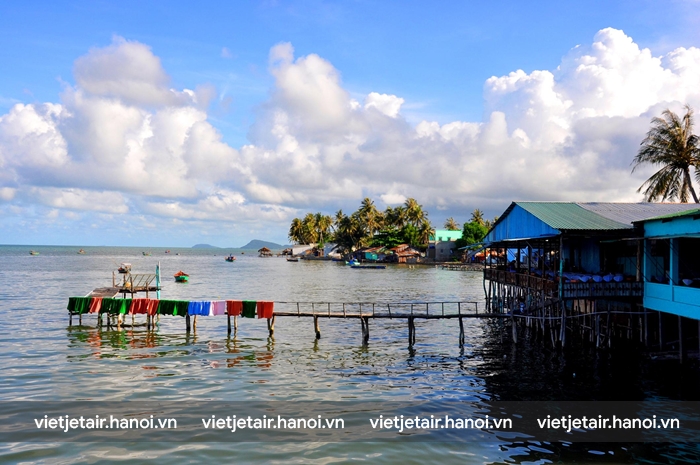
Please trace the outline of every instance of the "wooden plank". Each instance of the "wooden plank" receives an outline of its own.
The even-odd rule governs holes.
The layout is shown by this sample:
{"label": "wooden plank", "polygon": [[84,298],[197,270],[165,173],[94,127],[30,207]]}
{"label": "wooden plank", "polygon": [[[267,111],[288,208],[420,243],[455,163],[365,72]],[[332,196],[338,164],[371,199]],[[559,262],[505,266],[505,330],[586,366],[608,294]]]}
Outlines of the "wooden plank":
{"label": "wooden plank", "polygon": [[106,287],[104,288],[97,288],[90,292],[87,296],[90,297],[106,297],[111,298],[115,297],[120,293],[120,289],[115,287]]}

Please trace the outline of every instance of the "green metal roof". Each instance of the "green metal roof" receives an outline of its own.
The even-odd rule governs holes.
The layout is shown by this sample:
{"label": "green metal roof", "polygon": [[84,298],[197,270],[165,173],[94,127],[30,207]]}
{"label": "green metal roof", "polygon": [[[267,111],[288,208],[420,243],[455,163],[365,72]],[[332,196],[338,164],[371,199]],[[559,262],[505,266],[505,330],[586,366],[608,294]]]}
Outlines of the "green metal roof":
{"label": "green metal roof", "polygon": [[671,219],[694,216],[696,215],[700,215],[700,208],[697,209],[687,210],[686,211],[670,213],[671,214],[662,215],[645,219],[638,222],[642,222],[658,220]]}
{"label": "green metal roof", "polygon": [[552,228],[560,230],[619,230],[630,229],[632,225],[619,222],[585,209],[578,204],[573,202],[514,202],[519,206],[533,215]]}

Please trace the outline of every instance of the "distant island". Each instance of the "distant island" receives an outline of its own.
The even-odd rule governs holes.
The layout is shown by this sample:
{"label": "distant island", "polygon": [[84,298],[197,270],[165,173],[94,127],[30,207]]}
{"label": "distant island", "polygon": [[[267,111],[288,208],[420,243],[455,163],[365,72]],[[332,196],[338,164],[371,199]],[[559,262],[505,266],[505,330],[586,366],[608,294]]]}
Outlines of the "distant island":
{"label": "distant island", "polygon": [[271,242],[259,240],[252,240],[247,244],[239,248],[242,249],[251,249],[258,250],[261,248],[266,247],[269,249],[283,249],[289,247]]}
{"label": "distant island", "polygon": [[209,245],[211,244],[197,244],[191,247],[194,249],[212,248],[216,248],[218,249],[220,247]]}

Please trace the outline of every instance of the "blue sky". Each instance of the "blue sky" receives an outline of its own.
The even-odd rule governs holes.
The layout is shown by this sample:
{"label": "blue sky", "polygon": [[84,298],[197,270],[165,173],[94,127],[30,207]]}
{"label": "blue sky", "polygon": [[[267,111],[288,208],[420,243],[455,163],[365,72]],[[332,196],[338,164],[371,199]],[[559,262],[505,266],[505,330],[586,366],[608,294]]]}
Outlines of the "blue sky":
{"label": "blue sky", "polygon": [[462,223],[476,207],[494,217],[515,199],[640,201],[636,189],[650,171],[629,174],[630,162],[650,120],[662,110],[700,101],[697,88],[700,5],[697,1],[547,2],[315,2],[21,2],[0,4],[0,168],[0,243],[100,245],[186,246],[199,242],[235,247],[255,238],[284,242],[290,220],[309,211],[352,211],[368,195],[382,208],[413,196],[428,210],[435,227],[451,215]]}

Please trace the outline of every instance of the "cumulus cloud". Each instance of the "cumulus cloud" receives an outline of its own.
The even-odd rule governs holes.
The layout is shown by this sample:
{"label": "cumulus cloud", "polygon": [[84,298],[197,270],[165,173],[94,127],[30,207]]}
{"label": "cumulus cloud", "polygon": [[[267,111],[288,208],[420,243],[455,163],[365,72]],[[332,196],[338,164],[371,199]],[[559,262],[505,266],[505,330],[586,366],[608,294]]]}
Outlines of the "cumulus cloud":
{"label": "cumulus cloud", "polygon": [[280,43],[269,52],[269,70],[275,81],[268,100],[259,105],[249,136],[250,143],[240,148],[228,146],[208,119],[205,103],[215,95],[211,87],[175,90],[158,57],[146,45],[118,38],[107,47],[93,49],[75,62],[76,85],[65,90],[59,103],[18,104],[0,118],[0,199],[7,203],[34,201],[49,208],[71,211],[94,211],[140,218],[145,215],[188,221],[224,220],[277,225],[283,232],[293,216],[308,211],[333,211],[344,205],[354,209],[366,195],[391,206],[413,196],[428,209],[459,211],[476,207],[500,209],[513,199],[536,199],[598,201],[640,201],[636,189],[650,173],[644,170],[630,174],[630,164],[652,118],[668,107],[679,112],[685,103],[700,107],[700,48],[679,48],[659,57],[640,47],[622,31],[608,28],[597,32],[591,44],[573,47],[555,70],[515,71],[487,79],[484,85],[484,121],[422,122],[412,126],[400,113],[405,99],[389,93],[371,92],[358,102],[343,85],[341,73],[328,61],[315,54],[296,57],[291,43]]}

